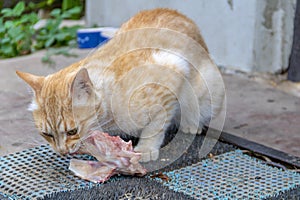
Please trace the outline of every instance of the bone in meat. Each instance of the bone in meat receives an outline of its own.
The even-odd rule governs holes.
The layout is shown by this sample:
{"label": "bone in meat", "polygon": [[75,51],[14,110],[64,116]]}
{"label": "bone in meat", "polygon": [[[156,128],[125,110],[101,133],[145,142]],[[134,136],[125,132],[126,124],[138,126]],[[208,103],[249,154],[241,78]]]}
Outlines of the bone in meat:
{"label": "bone in meat", "polygon": [[139,161],[142,154],[134,152],[131,141],[127,142],[123,141],[119,136],[111,136],[105,133],[98,131],[94,131],[87,139],[83,141],[82,147],[79,153],[85,153],[93,156],[99,161],[87,161],[75,159],[71,159],[69,169],[75,173],[78,176],[84,179],[94,182],[103,182],[107,180],[112,176],[116,174],[135,175],[142,176],[146,174],[146,169],[142,167]]}

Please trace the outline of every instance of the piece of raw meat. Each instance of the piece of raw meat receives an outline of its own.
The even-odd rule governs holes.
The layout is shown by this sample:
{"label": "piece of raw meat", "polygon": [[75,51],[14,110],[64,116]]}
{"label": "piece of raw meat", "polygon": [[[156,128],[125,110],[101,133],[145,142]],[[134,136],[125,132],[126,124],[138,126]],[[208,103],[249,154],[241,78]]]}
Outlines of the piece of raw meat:
{"label": "piece of raw meat", "polygon": [[95,157],[98,161],[87,161],[75,159],[71,159],[70,163],[69,168],[72,171],[78,176],[82,178],[96,183],[105,181],[115,174],[134,175],[142,176],[146,174],[146,170],[139,162],[142,154],[134,152],[131,141],[127,142],[123,141],[119,136],[111,136],[105,133],[98,131],[94,131],[89,137],[82,142],[82,147],[78,153],[83,153],[91,155]]}

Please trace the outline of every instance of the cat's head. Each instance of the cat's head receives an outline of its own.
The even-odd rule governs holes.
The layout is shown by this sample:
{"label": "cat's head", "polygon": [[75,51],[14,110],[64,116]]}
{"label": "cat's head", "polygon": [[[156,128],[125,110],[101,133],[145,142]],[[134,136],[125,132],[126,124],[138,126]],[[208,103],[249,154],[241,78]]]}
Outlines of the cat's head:
{"label": "cat's head", "polygon": [[61,154],[74,153],[80,148],[80,140],[87,135],[92,125],[96,120],[94,103],[95,99],[95,94],[92,83],[88,75],[87,70],[83,68],[76,72],[66,73],[64,71],[60,71],[54,74],[44,77],[16,71],[17,75],[25,81],[32,89],[34,93],[33,99],[29,108],[33,113],[35,124],[42,136],[50,143],[54,150]]}

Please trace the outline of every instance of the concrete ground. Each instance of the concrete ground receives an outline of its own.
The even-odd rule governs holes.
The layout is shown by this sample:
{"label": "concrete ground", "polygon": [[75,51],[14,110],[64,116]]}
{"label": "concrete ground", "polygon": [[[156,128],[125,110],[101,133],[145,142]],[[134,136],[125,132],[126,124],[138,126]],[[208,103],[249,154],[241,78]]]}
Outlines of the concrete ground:
{"label": "concrete ground", "polygon": [[[224,130],[231,133],[291,154],[300,157],[300,98],[281,91],[263,82],[258,82],[253,80],[247,76],[238,74],[224,74],[224,79],[227,95],[227,112]],[[41,57],[45,55],[45,51],[41,51],[28,56],[4,60],[0,60],[0,156],[1,156],[45,143],[43,139],[38,133],[34,126],[31,114],[26,109],[31,100],[31,95],[26,84],[16,76],[15,71],[18,70],[29,72],[39,75],[45,75],[56,71],[88,55],[91,50],[73,50],[78,54],[78,58],[68,58],[61,56],[55,56],[56,68],[50,67],[45,64],[41,63]]]}

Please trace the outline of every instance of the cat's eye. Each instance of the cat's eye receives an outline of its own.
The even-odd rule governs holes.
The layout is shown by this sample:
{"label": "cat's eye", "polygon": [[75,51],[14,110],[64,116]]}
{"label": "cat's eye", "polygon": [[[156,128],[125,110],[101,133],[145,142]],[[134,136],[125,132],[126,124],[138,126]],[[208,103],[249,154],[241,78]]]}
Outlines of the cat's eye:
{"label": "cat's eye", "polygon": [[67,131],[67,135],[72,136],[77,134],[77,128],[73,129],[69,131]]}
{"label": "cat's eye", "polygon": [[49,133],[45,132],[42,132],[43,135],[47,137],[53,137],[53,135]]}

